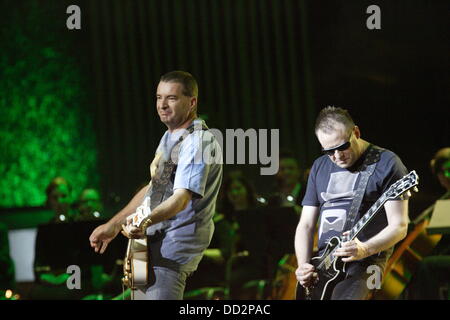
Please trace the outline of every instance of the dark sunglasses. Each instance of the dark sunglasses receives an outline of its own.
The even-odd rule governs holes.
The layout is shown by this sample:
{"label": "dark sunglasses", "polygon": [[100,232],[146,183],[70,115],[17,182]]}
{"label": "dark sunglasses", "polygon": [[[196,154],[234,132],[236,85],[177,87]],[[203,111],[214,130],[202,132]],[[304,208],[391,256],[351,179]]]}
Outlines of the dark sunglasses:
{"label": "dark sunglasses", "polygon": [[348,149],[351,145],[351,142],[349,141],[345,142],[345,143],[333,148],[329,149],[322,149],[323,154],[330,156],[334,155],[335,151],[344,151]]}

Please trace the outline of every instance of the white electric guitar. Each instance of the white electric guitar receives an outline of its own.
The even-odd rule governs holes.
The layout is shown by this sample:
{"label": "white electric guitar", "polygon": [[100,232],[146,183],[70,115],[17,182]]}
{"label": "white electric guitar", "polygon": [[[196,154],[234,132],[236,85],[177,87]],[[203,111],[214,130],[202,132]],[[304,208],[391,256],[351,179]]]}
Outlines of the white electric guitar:
{"label": "white electric guitar", "polygon": [[[123,267],[124,273],[122,280],[123,285],[131,289],[131,298],[134,299],[134,292],[138,286],[144,286],[148,284],[149,280],[149,262],[148,257],[147,238],[141,239],[129,239]],[[131,217],[132,219],[131,226],[144,230],[144,234],[150,221],[149,217],[150,213],[150,198],[146,196],[141,206],[137,208],[135,213]],[[158,153],[152,162],[150,168],[151,176],[154,177],[162,154]],[[152,183],[150,180],[149,189]]]}
{"label": "white electric guitar", "polygon": [[[129,239],[124,264],[124,277],[121,279],[124,285],[132,290],[132,292],[137,289],[138,286],[145,286],[149,281],[149,274],[148,251],[146,238],[141,239]],[[146,197],[143,203],[132,216],[132,226],[138,228],[146,229],[145,223],[149,221],[150,208],[149,205],[150,198]]]}

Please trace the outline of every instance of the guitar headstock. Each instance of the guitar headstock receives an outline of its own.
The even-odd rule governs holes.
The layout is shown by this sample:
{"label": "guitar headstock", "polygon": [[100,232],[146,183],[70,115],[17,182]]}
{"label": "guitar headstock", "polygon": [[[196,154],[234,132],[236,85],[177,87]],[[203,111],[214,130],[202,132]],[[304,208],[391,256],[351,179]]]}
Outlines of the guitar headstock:
{"label": "guitar headstock", "polygon": [[416,192],[419,192],[418,191],[417,187],[419,178],[416,172],[414,170],[396,182],[392,185],[390,187],[385,193],[387,199],[391,199],[391,200],[395,199],[411,189],[412,189]]}

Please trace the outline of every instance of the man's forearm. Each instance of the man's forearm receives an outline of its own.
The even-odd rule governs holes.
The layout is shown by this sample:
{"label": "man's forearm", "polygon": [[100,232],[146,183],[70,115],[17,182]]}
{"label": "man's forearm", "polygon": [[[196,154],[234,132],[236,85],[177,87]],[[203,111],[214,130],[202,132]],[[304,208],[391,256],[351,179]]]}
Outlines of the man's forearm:
{"label": "man's forearm", "polygon": [[112,218],[109,222],[117,226],[121,226],[122,224],[126,224],[126,219],[129,215],[133,214],[136,210],[142,203],[146,192],[149,186],[145,186],[137,193],[127,205]]}
{"label": "man's forearm", "polygon": [[298,227],[296,231],[295,240],[295,248],[298,265],[305,263],[309,263],[312,256],[313,242],[314,238],[312,233],[304,228]]}
{"label": "man's forearm", "polygon": [[404,238],[406,236],[409,218],[408,217],[408,200],[393,200],[385,203],[386,214],[388,219],[388,225],[376,235],[364,242],[365,247],[368,251],[367,255],[372,255],[388,249]]}
{"label": "man's forearm", "polygon": [[373,237],[363,243],[367,246],[369,256],[370,255],[373,255],[390,248],[405,237],[407,232],[407,225],[395,226],[389,226],[389,225]]}
{"label": "man's forearm", "polygon": [[169,219],[174,216],[181,211],[185,209],[191,199],[190,192],[186,190],[182,191],[180,190],[176,190],[173,195],[159,205],[151,212],[150,217],[153,224]]}

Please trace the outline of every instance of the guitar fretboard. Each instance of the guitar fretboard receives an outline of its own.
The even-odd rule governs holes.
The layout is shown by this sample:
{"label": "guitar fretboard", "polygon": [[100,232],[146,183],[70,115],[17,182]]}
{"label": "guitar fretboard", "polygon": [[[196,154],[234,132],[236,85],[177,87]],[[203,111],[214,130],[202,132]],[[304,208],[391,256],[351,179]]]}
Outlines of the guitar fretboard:
{"label": "guitar fretboard", "polygon": [[[361,217],[351,230],[349,236],[341,236],[341,243],[348,241],[353,240],[365,226],[375,215],[387,200],[387,198],[384,193],[370,208],[363,217]],[[330,267],[337,258],[333,255],[335,251],[340,247],[336,246],[323,260],[317,267],[317,268],[321,270],[330,268]]]}
{"label": "guitar fretboard", "polygon": [[383,194],[371,207],[367,212],[353,227],[350,231],[349,237],[345,237],[344,236],[343,241],[347,241],[352,240],[356,237],[365,226],[374,216],[381,208],[387,200],[387,197]]}
{"label": "guitar fretboard", "polygon": [[[361,231],[371,220],[384,204],[387,200],[396,198],[406,192],[410,189],[418,185],[418,177],[415,171],[413,171],[406,175],[391,186],[388,191],[383,194],[358,221],[350,230],[349,235],[339,237],[340,243],[328,253],[317,267],[317,269],[328,269],[333,263],[336,259],[338,258],[334,256],[334,252],[341,246],[342,242],[346,242],[355,239],[356,237]],[[416,193],[418,188],[415,188]]]}

